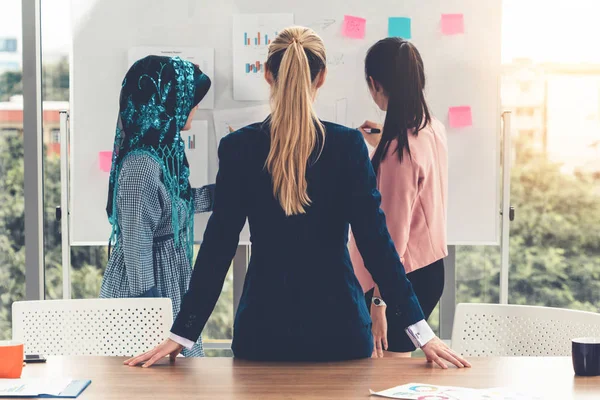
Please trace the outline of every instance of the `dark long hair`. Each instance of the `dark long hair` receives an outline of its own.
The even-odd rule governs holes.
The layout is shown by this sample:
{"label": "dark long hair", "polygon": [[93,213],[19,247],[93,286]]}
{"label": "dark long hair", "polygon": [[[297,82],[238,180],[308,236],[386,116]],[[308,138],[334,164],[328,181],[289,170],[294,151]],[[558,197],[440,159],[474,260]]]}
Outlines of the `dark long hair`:
{"label": "dark long hair", "polygon": [[[398,140],[398,147],[396,154],[402,163],[405,148],[410,158],[410,149],[408,139],[409,130],[416,136],[420,130],[427,126],[431,121],[430,113],[424,96],[425,82],[425,77],[423,61],[416,47],[408,41],[397,37],[390,37],[379,41],[370,48],[365,59],[365,75],[369,86],[376,85],[375,89],[382,89],[388,98],[388,105],[381,140],[373,156],[372,160],[375,171],[379,170],[380,163],[387,157],[390,144],[393,140]],[[374,81],[372,84],[370,78]]]}

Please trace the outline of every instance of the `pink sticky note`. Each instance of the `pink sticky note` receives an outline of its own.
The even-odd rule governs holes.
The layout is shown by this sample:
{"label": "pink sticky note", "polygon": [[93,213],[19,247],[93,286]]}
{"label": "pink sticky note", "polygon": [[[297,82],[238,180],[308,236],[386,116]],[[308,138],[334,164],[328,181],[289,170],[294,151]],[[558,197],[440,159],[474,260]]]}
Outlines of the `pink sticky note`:
{"label": "pink sticky note", "polygon": [[470,106],[459,106],[457,107],[450,107],[448,115],[449,120],[449,124],[451,128],[461,128],[468,127],[472,126],[472,112]]}
{"label": "pink sticky note", "polygon": [[441,29],[443,35],[447,35],[464,34],[464,18],[463,14],[442,14],[441,23]]}
{"label": "pink sticky note", "polygon": [[346,15],[345,14],[342,29],[342,34],[347,37],[357,39],[362,39],[365,37],[366,23],[366,19],[358,17]]}
{"label": "pink sticky note", "polygon": [[105,172],[109,172],[111,171],[112,161],[112,151],[102,151],[98,153],[99,167],[101,171]]}

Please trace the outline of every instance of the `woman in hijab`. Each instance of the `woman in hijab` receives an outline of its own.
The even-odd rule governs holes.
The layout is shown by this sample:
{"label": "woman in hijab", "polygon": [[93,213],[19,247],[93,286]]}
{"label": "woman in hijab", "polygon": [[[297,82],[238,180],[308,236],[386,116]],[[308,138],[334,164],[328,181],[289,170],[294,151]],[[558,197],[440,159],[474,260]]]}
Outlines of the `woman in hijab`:
{"label": "woman in hijab", "polygon": [[[136,62],[130,69],[123,80],[120,98],[120,108],[116,131],[106,211],[112,227],[111,243],[113,247],[103,279],[100,296],[105,298],[144,297],[167,297],[172,300],[173,316],[178,314],[182,298],[188,288],[192,270],[194,213],[212,211],[214,185],[193,189],[189,182],[190,170],[180,132],[190,129],[196,107],[209,90],[212,81],[195,65],[179,58],[149,56]],[[190,350],[186,349],[185,356],[203,356],[202,343],[200,338]]]}

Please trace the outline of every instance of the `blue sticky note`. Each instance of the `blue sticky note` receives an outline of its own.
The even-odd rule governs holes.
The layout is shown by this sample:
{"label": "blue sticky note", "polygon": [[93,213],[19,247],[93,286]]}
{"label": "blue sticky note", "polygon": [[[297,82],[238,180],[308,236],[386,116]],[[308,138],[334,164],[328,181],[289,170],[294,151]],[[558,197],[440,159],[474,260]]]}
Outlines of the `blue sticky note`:
{"label": "blue sticky note", "polygon": [[411,19],[407,17],[389,17],[388,24],[388,37],[400,37],[406,39],[411,39]]}

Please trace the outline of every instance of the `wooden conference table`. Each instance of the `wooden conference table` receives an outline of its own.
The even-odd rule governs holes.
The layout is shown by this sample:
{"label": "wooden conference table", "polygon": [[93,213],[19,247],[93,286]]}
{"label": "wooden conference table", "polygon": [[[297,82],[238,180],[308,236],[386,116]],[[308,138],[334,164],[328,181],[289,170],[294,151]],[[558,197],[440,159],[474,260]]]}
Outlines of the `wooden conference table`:
{"label": "wooden conference table", "polygon": [[121,365],[123,358],[95,357],[49,357],[47,364],[29,364],[23,371],[23,377],[67,377],[93,380],[79,399],[177,399],[233,399],[237,400],[254,399],[369,399],[369,388],[378,391],[411,382],[476,388],[503,387],[533,390],[549,399],[600,399],[600,377],[584,378],[574,376],[570,358],[488,358],[472,359],[473,369],[458,370],[453,368],[445,371],[426,364],[423,359],[383,359],[321,364],[283,364],[247,362],[230,358],[180,359],[172,366],[167,360],[150,369],[134,368]]}

